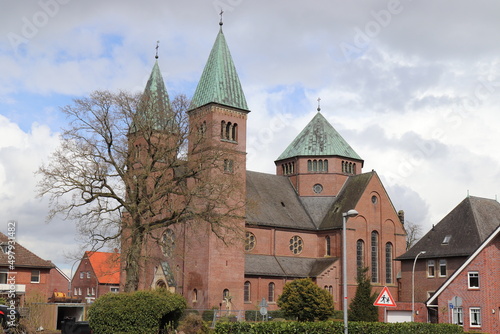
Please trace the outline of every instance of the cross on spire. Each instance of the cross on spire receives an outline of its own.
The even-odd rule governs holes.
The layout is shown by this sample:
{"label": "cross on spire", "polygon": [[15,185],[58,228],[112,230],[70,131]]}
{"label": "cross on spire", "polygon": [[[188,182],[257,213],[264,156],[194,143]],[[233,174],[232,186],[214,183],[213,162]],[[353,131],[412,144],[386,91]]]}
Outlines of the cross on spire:
{"label": "cross on spire", "polygon": [[321,110],[320,104],[321,98],[318,97],[317,102],[318,100],[318,104],[317,111],[320,112]]}
{"label": "cross on spire", "polygon": [[157,41],[156,46],[156,52],[155,59],[158,59],[158,53],[159,45],[159,41]]}
{"label": "cross on spire", "polygon": [[224,11],[221,9],[219,16],[220,14],[220,20],[219,25],[222,26],[223,24],[223,17],[222,19]]}

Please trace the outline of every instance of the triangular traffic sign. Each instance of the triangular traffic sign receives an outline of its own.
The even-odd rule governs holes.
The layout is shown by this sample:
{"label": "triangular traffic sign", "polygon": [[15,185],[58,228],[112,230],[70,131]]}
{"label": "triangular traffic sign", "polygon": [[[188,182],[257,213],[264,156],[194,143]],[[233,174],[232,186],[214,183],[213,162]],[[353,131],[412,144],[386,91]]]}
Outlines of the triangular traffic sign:
{"label": "triangular traffic sign", "polygon": [[396,307],[396,304],[389,291],[388,287],[384,287],[383,290],[382,290],[374,303],[375,306],[392,307]]}

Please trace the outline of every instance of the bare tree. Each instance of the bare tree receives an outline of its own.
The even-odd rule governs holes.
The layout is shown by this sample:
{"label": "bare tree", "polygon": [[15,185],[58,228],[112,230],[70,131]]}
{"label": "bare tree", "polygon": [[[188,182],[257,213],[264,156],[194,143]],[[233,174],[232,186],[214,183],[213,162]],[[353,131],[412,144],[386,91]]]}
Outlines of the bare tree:
{"label": "bare tree", "polygon": [[143,250],[145,243],[152,239],[159,240],[158,231],[175,224],[204,224],[224,242],[240,232],[234,223],[243,216],[244,198],[235,197],[232,201],[227,201],[228,195],[243,186],[237,178],[225,175],[223,162],[228,153],[211,138],[217,131],[206,131],[216,125],[203,123],[202,127],[189,127],[187,110],[189,102],[184,95],[177,96],[170,106],[150,96],[94,91],[88,98],[74,99],[74,103],[61,109],[69,117],[69,127],[62,132],[60,147],[51,155],[48,164],[41,166],[38,171],[42,178],[38,185],[39,196],[49,196],[51,205],[49,219],[62,213],[66,219],[76,221],[81,233],[87,236],[94,251],[107,243],[119,240],[121,245],[122,265],[125,272],[125,291],[138,290],[139,276],[146,255]]}
{"label": "bare tree", "polygon": [[405,230],[407,234],[406,241],[406,247],[407,251],[409,249],[421,238],[422,234],[422,229],[421,225],[419,225],[410,221],[405,221],[404,226]]}

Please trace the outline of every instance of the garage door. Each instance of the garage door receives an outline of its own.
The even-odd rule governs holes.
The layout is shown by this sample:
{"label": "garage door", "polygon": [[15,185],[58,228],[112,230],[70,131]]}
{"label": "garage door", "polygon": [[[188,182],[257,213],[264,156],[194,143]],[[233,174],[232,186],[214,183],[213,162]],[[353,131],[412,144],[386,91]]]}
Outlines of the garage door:
{"label": "garage door", "polygon": [[387,322],[391,323],[402,322],[410,322],[411,320],[411,311],[401,311],[391,310],[387,310]]}

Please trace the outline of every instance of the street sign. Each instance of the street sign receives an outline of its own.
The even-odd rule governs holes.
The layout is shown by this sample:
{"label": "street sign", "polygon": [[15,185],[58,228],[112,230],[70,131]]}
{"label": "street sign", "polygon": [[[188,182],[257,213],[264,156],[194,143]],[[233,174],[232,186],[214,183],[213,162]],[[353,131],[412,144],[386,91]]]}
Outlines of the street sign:
{"label": "street sign", "polygon": [[377,298],[374,303],[375,306],[392,307],[396,307],[396,304],[390,293],[389,289],[385,286]]}

